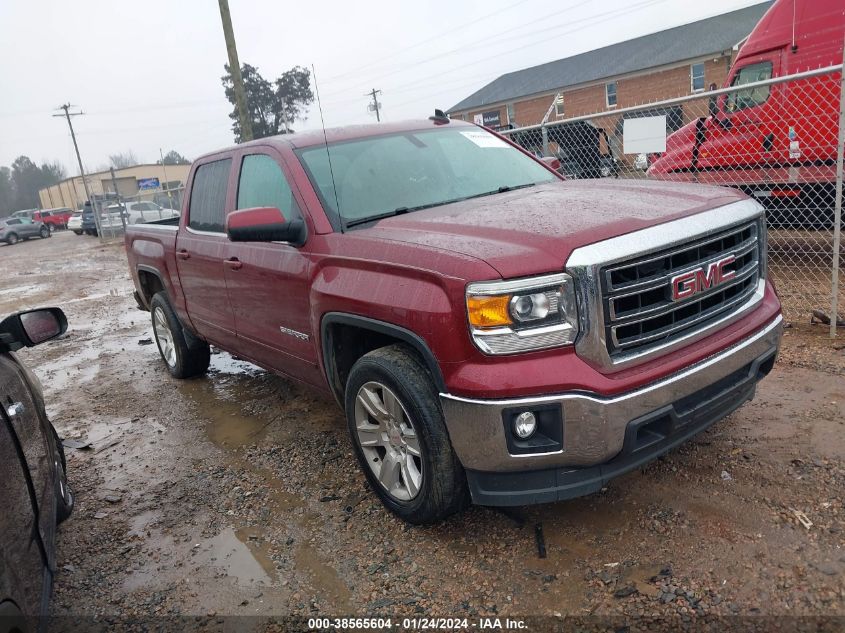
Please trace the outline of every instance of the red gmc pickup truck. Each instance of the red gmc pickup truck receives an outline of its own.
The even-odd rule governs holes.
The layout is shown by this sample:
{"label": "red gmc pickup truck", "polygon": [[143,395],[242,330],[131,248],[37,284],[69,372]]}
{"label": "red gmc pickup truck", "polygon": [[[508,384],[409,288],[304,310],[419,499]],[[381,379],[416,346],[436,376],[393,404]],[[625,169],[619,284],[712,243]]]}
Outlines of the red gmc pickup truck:
{"label": "red gmc pickup truck", "polygon": [[596,492],[612,478],[656,458],[752,399],[757,382],[772,369],[781,337],[780,303],[766,275],[766,234],[761,205],[736,190],[688,184],[650,182],[564,181],[541,161],[487,129],[435,115],[430,120],[345,128],[262,139],[203,156],[192,165],[182,217],[126,229],[126,247],[139,305],[150,311],[157,345],[172,376],[191,377],[208,369],[210,344],[332,395],[345,411],[354,450],[372,488],[390,510],[412,524],[436,521],[472,502],[502,506],[554,501]]}

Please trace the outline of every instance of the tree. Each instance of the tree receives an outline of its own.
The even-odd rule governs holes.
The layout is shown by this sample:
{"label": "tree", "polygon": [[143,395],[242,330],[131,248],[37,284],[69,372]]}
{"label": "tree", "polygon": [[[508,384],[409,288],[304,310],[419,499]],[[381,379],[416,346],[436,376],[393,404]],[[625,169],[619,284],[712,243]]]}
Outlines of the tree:
{"label": "tree", "polygon": [[121,169],[131,167],[139,164],[140,162],[132,150],[128,150],[127,152],[109,155],[109,165],[115,169]]}
{"label": "tree", "polygon": [[166,154],[164,155],[162,160],[157,161],[157,164],[166,165],[183,165],[190,164],[190,161],[175,150],[171,150]]}
{"label": "tree", "polygon": [[[247,102],[247,107],[252,126],[253,138],[259,138],[292,132],[291,125],[296,120],[304,121],[306,108],[315,100],[310,85],[310,70],[297,66],[287,71],[272,83],[261,76],[257,68],[247,64],[242,64],[242,75]],[[233,85],[229,65],[223,65],[227,73],[221,78],[227,100],[233,105],[233,111],[229,115],[233,122],[232,127],[236,142],[241,142],[242,138]]]}
{"label": "tree", "polygon": [[0,196],[3,196],[4,181],[8,182],[10,186],[5,187],[8,192],[9,200],[6,204],[12,208],[2,208],[3,212],[40,206],[39,190],[54,184],[65,178],[66,173],[64,167],[57,162],[49,163],[43,163],[40,167],[26,156],[19,156],[12,164],[11,169],[4,167],[0,169]]}
{"label": "tree", "polygon": [[2,166],[0,169],[0,218],[5,217],[12,211],[15,203],[15,195],[10,167]]}

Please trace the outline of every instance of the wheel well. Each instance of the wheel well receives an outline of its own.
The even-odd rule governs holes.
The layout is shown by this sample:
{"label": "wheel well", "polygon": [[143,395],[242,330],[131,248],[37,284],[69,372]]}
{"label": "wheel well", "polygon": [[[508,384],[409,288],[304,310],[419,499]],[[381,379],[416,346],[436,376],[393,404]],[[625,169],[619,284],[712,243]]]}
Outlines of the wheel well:
{"label": "wheel well", "polygon": [[149,306],[153,296],[157,293],[165,290],[164,286],[159,276],[152,272],[144,270],[139,270],[138,275],[143,298],[145,305]]}
{"label": "wheel well", "polygon": [[343,404],[345,388],[350,372],[355,362],[370,351],[395,344],[402,344],[420,360],[422,366],[428,370],[438,390],[445,390],[441,373],[435,359],[423,341],[410,332],[397,327],[394,331],[390,326],[376,322],[366,324],[331,322],[323,326],[322,337],[325,367],[329,384],[339,403]]}

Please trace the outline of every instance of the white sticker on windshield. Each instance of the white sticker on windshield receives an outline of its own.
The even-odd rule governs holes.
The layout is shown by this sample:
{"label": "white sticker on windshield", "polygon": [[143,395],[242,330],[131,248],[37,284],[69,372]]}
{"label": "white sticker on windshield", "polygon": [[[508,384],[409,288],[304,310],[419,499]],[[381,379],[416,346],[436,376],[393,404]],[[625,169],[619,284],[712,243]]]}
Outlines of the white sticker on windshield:
{"label": "white sticker on windshield", "polygon": [[504,141],[493,135],[482,131],[462,131],[461,134],[476,145],[483,148],[495,147],[499,148],[509,146]]}

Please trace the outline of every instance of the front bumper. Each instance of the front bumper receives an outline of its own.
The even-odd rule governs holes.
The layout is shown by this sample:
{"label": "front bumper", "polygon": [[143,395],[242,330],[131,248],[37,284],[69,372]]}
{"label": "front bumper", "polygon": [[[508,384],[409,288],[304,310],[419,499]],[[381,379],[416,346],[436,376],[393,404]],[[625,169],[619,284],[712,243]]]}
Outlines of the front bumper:
{"label": "front bumper", "polygon": [[[441,393],[441,404],[452,444],[467,473],[473,501],[487,505],[519,505],[571,498],[599,490],[608,480],[656,458],[735,410],[754,395],[757,382],[772,369],[782,333],[782,318],[778,316],[762,329],[725,350],[655,383],[615,397],[603,397],[581,391],[550,396],[501,400],[473,400]],[[548,452],[511,452],[505,418],[509,411],[536,409],[559,409],[562,425],[560,450]]]}

